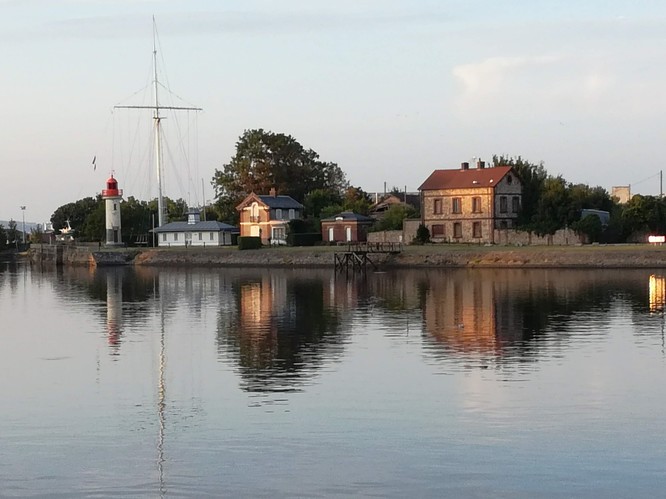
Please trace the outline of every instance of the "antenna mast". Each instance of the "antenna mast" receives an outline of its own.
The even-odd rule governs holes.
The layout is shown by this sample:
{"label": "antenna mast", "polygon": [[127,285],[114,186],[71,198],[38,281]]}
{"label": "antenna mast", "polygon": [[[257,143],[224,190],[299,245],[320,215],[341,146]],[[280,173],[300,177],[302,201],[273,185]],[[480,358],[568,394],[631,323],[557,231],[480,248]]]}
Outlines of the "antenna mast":
{"label": "antenna mast", "polygon": [[156,170],[156,175],[158,186],[158,227],[164,226],[166,213],[163,200],[162,165],[161,126],[161,122],[160,109],[175,110],[201,111],[203,108],[191,107],[185,107],[163,106],[159,105],[158,91],[159,85],[157,67],[157,32],[155,18],[153,15],[153,80],[154,102],[153,106],[114,106],[114,109],[152,109],[154,122],[154,143]]}

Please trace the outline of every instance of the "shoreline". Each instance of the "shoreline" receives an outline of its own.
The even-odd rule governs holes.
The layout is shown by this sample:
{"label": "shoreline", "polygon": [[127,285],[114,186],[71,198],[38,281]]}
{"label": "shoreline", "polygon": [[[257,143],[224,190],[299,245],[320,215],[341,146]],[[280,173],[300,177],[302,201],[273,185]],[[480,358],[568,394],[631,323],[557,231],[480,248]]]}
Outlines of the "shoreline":
{"label": "shoreline", "polygon": [[[638,245],[535,246],[512,247],[504,246],[431,245],[406,246],[400,254],[369,254],[372,261],[382,269],[417,268],[597,268],[601,269],[620,268],[666,268],[666,246],[651,246],[643,244]],[[46,246],[30,248],[28,258],[34,263],[54,263],[58,265],[112,266],[123,265],[178,267],[270,267],[293,268],[335,268],[334,254],[344,252],[345,247],[280,247],[238,251],[236,247],[194,248],[140,248],[100,249],[96,247],[74,246]]]}

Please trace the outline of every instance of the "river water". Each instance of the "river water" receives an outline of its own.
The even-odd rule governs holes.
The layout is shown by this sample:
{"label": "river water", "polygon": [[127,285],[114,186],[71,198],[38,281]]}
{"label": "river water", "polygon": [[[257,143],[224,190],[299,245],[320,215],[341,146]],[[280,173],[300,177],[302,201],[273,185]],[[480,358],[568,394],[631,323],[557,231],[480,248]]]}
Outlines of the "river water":
{"label": "river water", "polygon": [[496,270],[402,271],[347,278],[326,270],[108,268],[40,270],[27,265],[2,263],[0,267],[0,497],[507,497],[658,497],[666,486],[666,358],[663,309],[666,296],[666,280],[658,270]]}

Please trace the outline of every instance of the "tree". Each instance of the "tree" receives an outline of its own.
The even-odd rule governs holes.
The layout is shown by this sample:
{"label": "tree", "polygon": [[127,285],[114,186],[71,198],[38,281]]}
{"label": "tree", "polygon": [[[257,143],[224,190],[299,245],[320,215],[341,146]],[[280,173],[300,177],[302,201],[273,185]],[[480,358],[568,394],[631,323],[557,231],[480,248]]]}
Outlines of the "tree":
{"label": "tree", "polygon": [[43,235],[44,233],[42,228],[41,225],[37,225],[31,230],[30,237],[30,242],[33,243],[41,243],[42,241]]}
{"label": "tree", "polygon": [[18,233],[17,226],[16,222],[12,219],[11,218],[8,224],[7,235],[7,240],[9,244],[14,244],[18,242]]}
{"label": "tree", "polygon": [[621,216],[624,236],[628,237],[634,232],[644,232],[648,231],[662,234],[666,232],[666,200],[656,196],[651,196],[635,195],[624,207]]}
{"label": "tree", "polygon": [[322,211],[324,208],[332,206],[342,206],[342,197],[339,193],[326,189],[315,189],[306,195],[303,203],[305,208],[306,215],[309,217],[319,218]]}
{"label": "tree", "polygon": [[343,200],[343,210],[350,211],[364,215],[368,215],[370,207],[372,203],[371,197],[359,187],[350,186],[345,189]]}
{"label": "tree", "polygon": [[404,218],[412,218],[416,215],[416,211],[413,207],[406,205],[393,205],[386,211],[376,225],[376,230],[380,231],[389,230],[402,230]]}
{"label": "tree", "polygon": [[576,231],[586,235],[589,242],[599,242],[603,229],[601,221],[597,215],[589,214],[580,220],[573,223],[572,228]]}
{"label": "tree", "polygon": [[420,224],[417,229],[416,236],[414,239],[414,244],[425,244],[430,242],[430,232],[428,228],[424,224]]}
{"label": "tree", "polygon": [[7,234],[5,229],[3,225],[1,223],[0,225],[0,250],[6,248],[7,246]]}
{"label": "tree", "polygon": [[216,169],[212,182],[215,188],[217,201],[216,206],[220,214],[230,216],[236,205],[252,192],[259,194],[267,194],[273,187],[281,194],[288,195],[302,203],[308,193],[320,189],[342,194],[347,186],[346,177],[337,164],[321,161],[318,154],[311,149],[306,149],[291,136],[280,133],[267,132],[262,129],[245,130],[236,144],[236,153],[221,171]]}
{"label": "tree", "polygon": [[65,227],[68,221],[73,229],[75,229],[75,237],[90,241],[100,241],[103,237],[105,228],[104,207],[104,202],[99,194],[96,198],[87,197],[74,202],[68,203],[57,208],[51,217],[51,222],[55,230],[59,230]]}

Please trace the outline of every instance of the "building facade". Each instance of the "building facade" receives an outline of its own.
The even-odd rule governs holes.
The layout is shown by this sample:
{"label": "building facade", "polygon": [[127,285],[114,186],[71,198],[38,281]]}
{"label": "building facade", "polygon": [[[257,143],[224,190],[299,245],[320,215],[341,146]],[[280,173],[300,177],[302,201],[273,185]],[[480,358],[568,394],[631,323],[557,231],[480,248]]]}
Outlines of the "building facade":
{"label": "building facade", "polygon": [[368,229],[375,223],[373,218],[358,214],[349,211],[345,211],[332,217],[321,220],[321,225],[322,241],[327,242],[362,242],[367,241],[367,237]]}
{"label": "building facade", "polygon": [[484,162],[479,161],[475,168],[470,168],[468,163],[462,163],[460,169],[444,170],[435,170],[419,188],[421,195],[421,222],[429,229],[432,242],[471,243],[495,243],[494,238],[495,229],[514,229],[521,206],[522,185],[512,168],[508,166],[486,167]]}
{"label": "building facade", "polygon": [[195,210],[191,210],[188,214],[188,222],[171,222],[152,230],[157,236],[157,243],[159,246],[176,247],[183,247],[196,246],[200,247],[213,246],[221,246],[232,245],[232,234],[238,234],[238,229],[231,225],[216,221],[201,221],[199,211]]}
{"label": "building facade", "polygon": [[240,237],[252,236],[261,238],[263,244],[276,244],[281,245],[286,244],[288,224],[290,220],[303,218],[303,205],[289,196],[283,195],[277,195],[275,189],[271,189],[270,195],[259,195],[252,193],[245,198],[236,208],[240,215]]}

